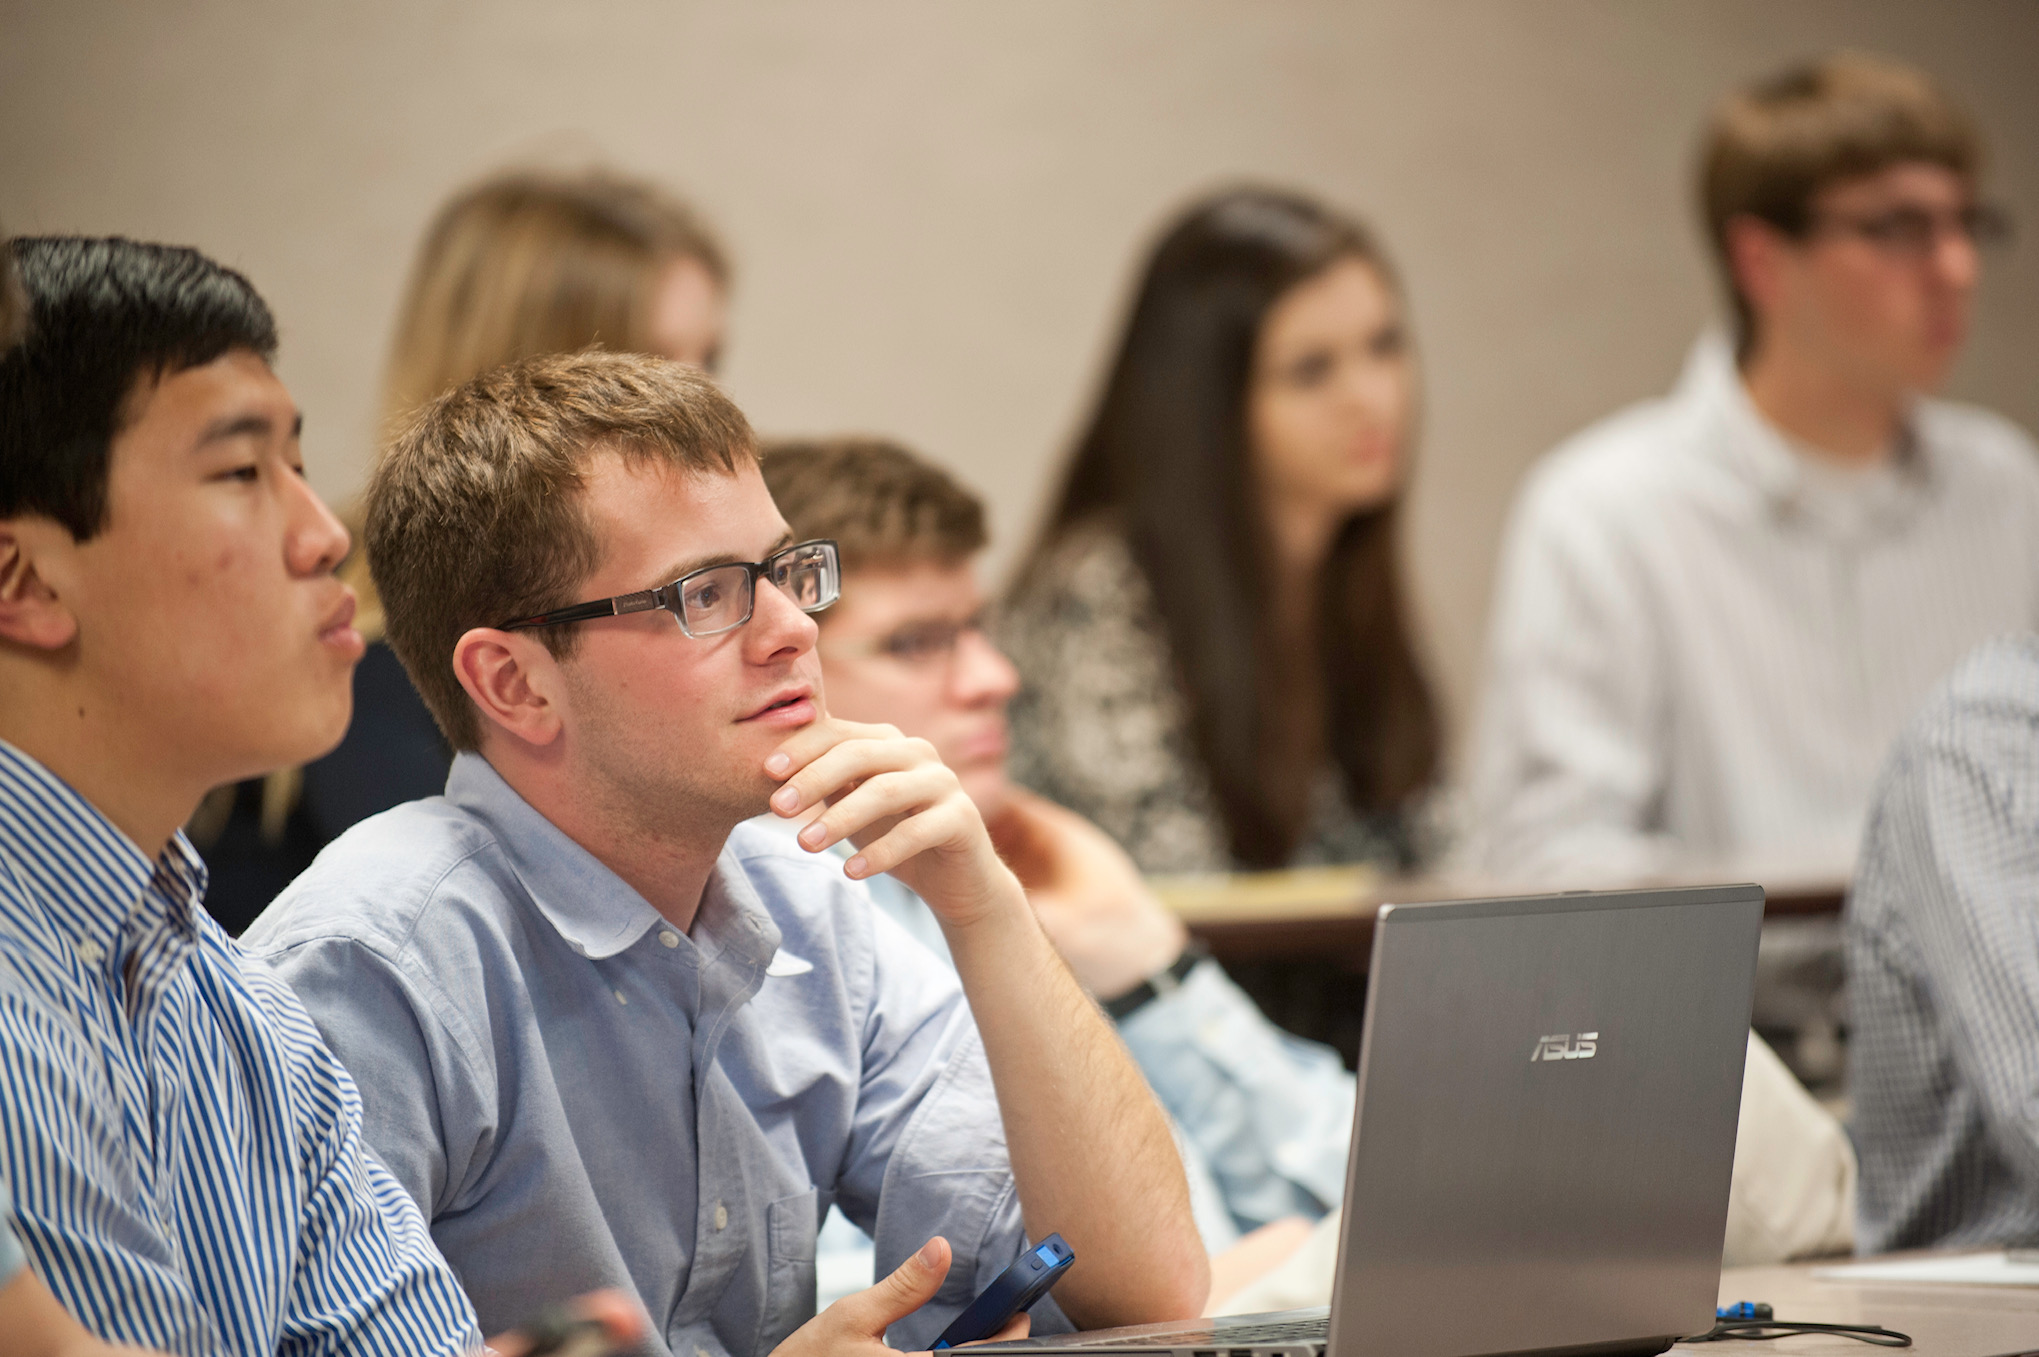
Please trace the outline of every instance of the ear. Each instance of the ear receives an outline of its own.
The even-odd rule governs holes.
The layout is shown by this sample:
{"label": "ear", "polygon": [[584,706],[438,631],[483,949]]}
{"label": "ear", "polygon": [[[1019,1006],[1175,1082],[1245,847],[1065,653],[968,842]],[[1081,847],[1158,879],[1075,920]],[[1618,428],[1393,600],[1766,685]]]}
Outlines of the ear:
{"label": "ear", "polygon": [[1795,242],[1771,223],[1749,214],[1743,214],[1730,219],[1726,225],[1725,238],[1728,264],[1737,289],[1759,319],[1774,312],[1782,303],[1787,269]]}
{"label": "ear", "polygon": [[463,634],[455,646],[453,667],[462,686],[487,722],[514,739],[537,746],[549,745],[559,736],[564,726],[557,700],[562,688],[558,663],[544,645],[531,635],[477,627]]}
{"label": "ear", "polygon": [[59,550],[70,536],[62,527],[44,520],[0,519],[0,639],[38,650],[55,651],[71,644],[78,632],[77,618],[38,570],[38,557]]}

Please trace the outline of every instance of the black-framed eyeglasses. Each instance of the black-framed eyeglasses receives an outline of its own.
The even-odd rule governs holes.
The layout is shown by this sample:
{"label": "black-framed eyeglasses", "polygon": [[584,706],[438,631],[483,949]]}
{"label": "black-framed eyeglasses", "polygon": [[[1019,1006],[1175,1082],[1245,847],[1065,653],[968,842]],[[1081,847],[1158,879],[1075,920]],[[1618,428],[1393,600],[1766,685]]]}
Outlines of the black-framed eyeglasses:
{"label": "black-framed eyeglasses", "polygon": [[560,625],[662,608],[674,614],[684,634],[698,639],[726,632],[748,623],[754,613],[756,581],[765,577],[805,613],[818,613],[839,600],[841,575],[836,541],[820,539],[790,545],[758,563],[735,562],[702,567],[665,586],[576,605],[502,623],[499,629],[510,630]]}
{"label": "black-framed eyeglasses", "polygon": [[1859,214],[1833,212],[1815,213],[1810,224],[1814,231],[1842,231],[1857,236],[1894,255],[1923,259],[1932,253],[1942,235],[1955,235],[1983,249],[2007,243],[2013,235],[2012,219],[2002,208],[1989,204],[1971,204],[1951,212],[1937,212],[1915,206],[1904,206],[1882,212]]}

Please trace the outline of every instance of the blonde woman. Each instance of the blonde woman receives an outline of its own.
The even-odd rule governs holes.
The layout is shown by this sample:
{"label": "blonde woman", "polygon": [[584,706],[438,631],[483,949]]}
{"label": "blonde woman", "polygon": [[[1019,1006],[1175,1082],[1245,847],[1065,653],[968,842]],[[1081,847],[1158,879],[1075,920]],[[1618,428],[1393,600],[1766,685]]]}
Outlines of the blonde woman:
{"label": "blonde woman", "polygon": [[[497,175],[459,192],[439,210],[425,234],[400,306],[381,404],[385,430],[446,389],[495,366],[527,356],[599,346],[613,351],[654,353],[713,370],[722,344],[730,269],[723,246],[691,207],[654,185],[605,171],[568,174],[520,171]],[[381,643],[382,615],[362,552],[356,551],[341,572],[361,596],[360,628],[372,644],[354,677],[354,722],[339,748],[315,764],[221,790],[208,799],[190,827],[212,870],[207,908],[236,934],[339,833],[370,814],[441,790],[451,755],[393,653]]]}

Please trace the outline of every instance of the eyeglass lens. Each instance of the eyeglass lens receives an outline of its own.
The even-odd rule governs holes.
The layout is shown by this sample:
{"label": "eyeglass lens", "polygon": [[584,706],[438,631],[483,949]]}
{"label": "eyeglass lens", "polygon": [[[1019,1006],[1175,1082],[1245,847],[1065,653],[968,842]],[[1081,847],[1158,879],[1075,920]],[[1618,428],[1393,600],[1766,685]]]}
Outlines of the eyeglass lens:
{"label": "eyeglass lens", "polygon": [[953,655],[963,633],[982,631],[982,619],[973,618],[961,623],[941,621],[907,626],[887,636],[877,644],[883,654],[901,662],[917,665],[945,661]]}
{"label": "eyeglass lens", "polygon": [[[691,635],[706,636],[729,630],[749,620],[754,608],[754,576],[752,567],[740,563],[700,570],[680,582],[681,617]],[[803,611],[817,611],[832,604],[839,595],[839,573],[834,552],[828,544],[807,542],[777,554],[763,564],[763,573]]]}
{"label": "eyeglass lens", "polygon": [[766,564],[773,582],[803,611],[813,611],[833,603],[838,595],[839,587],[835,552],[828,544],[811,543],[797,545],[772,557]]}
{"label": "eyeglass lens", "polygon": [[2007,241],[2011,233],[2010,220],[2006,214],[1990,205],[1972,205],[1957,212],[1944,215],[1909,207],[1850,221],[1846,224],[1861,235],[1876,244],[1908,253],[1922,254],[1931,251],[1940,233],[1956,234],[1979,246],[1993,246]]}

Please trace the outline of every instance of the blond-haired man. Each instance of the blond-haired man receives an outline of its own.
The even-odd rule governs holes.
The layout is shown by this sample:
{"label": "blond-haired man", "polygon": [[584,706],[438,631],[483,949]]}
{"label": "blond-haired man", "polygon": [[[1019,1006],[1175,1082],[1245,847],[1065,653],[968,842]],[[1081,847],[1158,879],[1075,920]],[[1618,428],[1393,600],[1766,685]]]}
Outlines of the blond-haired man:
{"label": "blond-haired man", "polygon": [[[923,1256],[939,1285],[837,1339],[924,1346],[1032,1238],[1059,1230],[1082,1259],[1054,1299],[1086,1325],[1194,1314],[1208,1288],[1178,1159],[1137,1072],[1048,944],[955,777],[924,743],[826,717],[811,615],[836,596],[834,544],[793,541],[759,475],[750,427],[707,377],[666,360],[593,353],[528,360],[473,379],[429,406],[380,463],[367,499],[370,556],[394,648],[458,752],[445,795],[385,812],[343,835],[250,931],[249,940],[294,986],[363,1087],[368,1137],[416,1200],[484,1318],[599,1282],[632,1290],[651,1314],[655,1350],[691,1357],[766,1351],[813,1314],[815,1232],[830,1203],[873,1232],[885,1267]],[[861,879],[884,871],[909,879],[940,914],[958,979],[869,908]],[[796,843],[739,824],[767,809],[799,816],[828,803]],[[858,847],[848,864],[820,852],[848,838]]]}
{"label": "blond-haired man", "polygon": [[1969,120],[1918,72],[1865,56],[1839,56],[1795,68],[1726,99],[1708,131],[1701,186],[1706,223],[1733,309],[1735,335],[1702,338],[1671,396],[1619,413],[1560,447],[1532,473],[1518,501],[1499,571],[1474,792],[1488,866],[1512,874],[1549,873],[1574,884],[1726,859],[1843,868],[1852,861],[1875,771],[1898,730],[1934,682],[1980,639],[2039,620],[2039,462],[2026,434],[1988,411],[1930,400],[1963,342],[1978,276],[1978,250],[2001,225],[1977,199],[1981,149]]}

